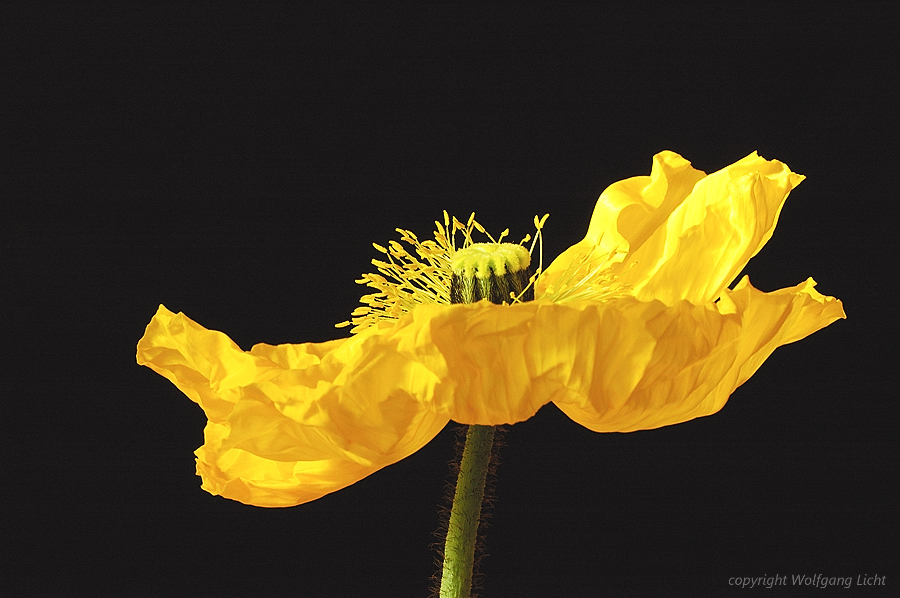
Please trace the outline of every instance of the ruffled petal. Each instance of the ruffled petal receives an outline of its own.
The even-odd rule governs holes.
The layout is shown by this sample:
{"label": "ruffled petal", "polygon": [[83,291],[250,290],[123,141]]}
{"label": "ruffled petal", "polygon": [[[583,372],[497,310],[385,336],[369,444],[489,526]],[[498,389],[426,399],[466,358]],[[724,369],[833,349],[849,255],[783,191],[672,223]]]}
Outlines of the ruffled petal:
{"label": "ruffled petal", "polygon": [[567,397],[571,392],[592,393],[599,388],[611,402],[627,401],[653,353],[655,338],[647,329],[646,321],[667,308],[661,302],[643,303],[629,296],[610,302],[573,302],[558,304],[543,300],[500,306],[484,301],[467,305],[422,305],[404,317],[382,340],[383,345],[395,347],[408,360],[422,365],[437,382],[418,398],[433,411],[462,424],[498,425],[510,424],[529,419],[547,402]]}
{"label": "ruffled petal", "polygon": [[698,304],[713,302],[771,237],[784,202],[790,191],[805,178],[794,173],[782,162],[765,160],[754,153],[736,163],[706,177],[697,183],[691,193],[639,250],[630,253],[622,265],[621,282],[632,287],[636,296],[642,300],[658,299],[668,304],[682,299]]}
{"label": "ruffled petal", "polygon": [[[595,206],[585,238],[565,251],[553,261],[536,283],[536,297],[542,295],[544,290],[575,264],[598,261],[615,252],[621,252],[618,262],[622,261],[626,252],[636,252],[662,226],[670,215],[689,195],[695,186],[707,174],[693,168],[689,162],[675,152],[663,151],[654,156],[650,175],[632,177],[612,184],[603,191]],[[617,272],[623,270],[619,265]]]}
{"label": "ruffled petal", "polygon": [[[650,419],[671,417],[673,413],[696,411],[684,389],[692,380],[671,381],[687,367],[705,359],[709,364],[692,373],[696,384],[715,388],[735,360],[740,327],[737,315],[722,316],[712,305],[700,307],[683,302],[672,308],[658,301],[643,302],[628,296],[605,302],[575,301],[559,304],[541,300],[501,307],[484,301],[472,305],[422,306],[400,321],[390,335],[407,339],[397,346],[411,360],[423,364],[439,381],[431,392],[420,397],[431,409],[461,423],[488,425],[510,424],[530,418],[546,403],[553,401],[587,427],[590,417],[577,418],[579,408],[588,413],[600,408],[603,431],[626,431],[656,426],[645,423]],[[679,392],[671,392],[668,386],[679,385]],[[696,413],[676,420],[683,421],[701,414]]]}
{"label": "ruffled petal", "polygon": [[575,301],[559,304],[542,300],[502,307],[485,302],[455,306],[423,305],[406,316],[371,349],[379,354],[389,346],[405,359],[421,365],[435,384],[423,387],[418,399],[438,414],[464,424],[498,425],[515,423],[532,417],[543,404],[553,401],[574,420],[595,431],[630,431],[674,424],[719,411],[735,388],[746,380],[776,347],[799,339],[844,316],[840,302],[816,293],[810,281],[797,287],[767,294],[754,290],[745,280],[733,291],[727,291],[720,302],[696,306],[684,300],[670,307],[659,301],[646,302],[627,296],[603,302]]}
{"label": "ruffled petal", "polygon": [[435,412],[460,423],[488,425],[512,424],[532,417],[547,400],[531,392],[531,377],[528,367],[529,340],[532,335],[532,321],[537,306],[534,302],[504,306],[483,301],[466,305],[422,305],[400,320],[388,336],[406,358],[420,364],[431,373],[436,383],[429,392],[421,395],[420,400]]}
{"label": "ruffled petal", "polygon": [[760,291],[751,285],[748,277],[744,276],[732,291],[727,288],[716,305],[721,313],[740,313],[744,322],[738,358],[740,369],[737,376],[737,386],[749,379],[778,346],[796,342],[839,319],[845,319],[846,315],[841,301],[821,294],[814,289],[816,282],[811,278],[796,286],[768,293]]}
{"label": "ruffled petal", "polygon": [[[622,327],[605,352],[625,361],[631,353],[631,370],[622,369],[626,380],[617,380],[614,372],[608,370],[604,358],[583,360],[577,375],[558,378],[566,390],[554,402],[573,420],[597,432],[623,432],[661,427],[712,414],[722,408],[732,392],[750,377],[775,348],[800,339],[844,316],[841,301],[816,293],[812,279],[798,286],[766,294],[753,288],[745,277],[733,292],[726,290],[720,302],[699,307],[684,301],[660,310],[658,301],[614,308]],[[560,328],[560,332],[581,331],[585,316],[578,315],[570,325]],[[603,339],[599,329],[586,326],[583,334]],[[631,347],[623,339],[631,339]]]}
{"label": "ruffled petal", "polygon": [[197,470],[207,491],[249,504],[269,507],[297,505],[345,487],[415,452],[434,437],[449,421],[424,408],[416,398],[433,380],[417,372],[418,365],[396,357],[387,347],[379,351],[382,330],[374,328],[348,339],[298,345],[256,345],[249,353],[243,351],[223,333],[209,330],[161,305],[138,345],[137,361],[164,376],[204,409],[208,418],[204,445],[197,450]]}
{"label": "ruffled petal", "polygon": [[621,253],[612,269],[621,284],[628,285],[637,298],[647,301],[655,299],[671,305],[683,299],[697,305],[714,301],[771,236],[788,193],[805,178],[794,173],[782,162],[765,160],[755,153],[709,176],[690,167],[688,162],[673,152],[662,152],[655,157],[650,177],[636,177],[613,184],[600,195],[586,238],[568,250],[549,267],[538,287],[538,293],[573,261],[587,255],[596,260],[615,250]]}

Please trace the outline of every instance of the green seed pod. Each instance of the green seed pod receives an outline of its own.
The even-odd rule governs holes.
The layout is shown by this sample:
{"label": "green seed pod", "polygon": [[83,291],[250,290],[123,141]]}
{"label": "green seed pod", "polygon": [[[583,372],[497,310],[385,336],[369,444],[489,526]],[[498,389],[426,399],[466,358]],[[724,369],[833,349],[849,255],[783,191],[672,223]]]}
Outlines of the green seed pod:
{"label": "green seed pod", "polygon": [[509,243],[476,243],[456,252],[452,259],[452,274],[450,292],[450,303],[474,303],[485,298],[494,304],[512,303],[514,299],[521,301],[529,301],[534,299],[533,285],[529,285],[532,272],[530,267],[531,257],[529,251],[520,245]]}

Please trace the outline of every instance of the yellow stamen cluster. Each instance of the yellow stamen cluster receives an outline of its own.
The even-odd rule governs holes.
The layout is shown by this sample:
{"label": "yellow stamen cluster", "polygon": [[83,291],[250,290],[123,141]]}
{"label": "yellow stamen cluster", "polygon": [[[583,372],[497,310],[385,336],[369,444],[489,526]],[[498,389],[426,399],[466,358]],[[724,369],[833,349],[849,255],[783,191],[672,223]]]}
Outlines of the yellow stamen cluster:
{"label": "yellow stamen cluster", "polygon": [[[500,244],[510,231],[504,230],[496,240],[474,218],[474,212],[465,224],[444,212],[443,223],[435,221],[434,240],[419,240],[413,232],[398,228],[402,242],[411,246],[411,250],[396,241],[390,241],[387,248],[373,243],[374,248],[386,256],[387,260],[373,259],[372,263],[379,273],[367,273],[355,282],[374,288],[377,292],[363,296],[360,301],[363,305],[353,310],[351,320],[338,323],[336,327],[354,326],[350,332],[355,333],[382,322],[393,322],[420,304],[427,303],[451,304],[450,291],[455,256],[457,252],[478,244],[472,237],[475,231],[486,235],[493,244]],[[620,260],[621,252],[615,250],[602,254],[598,254],[598,247],[594,246],[591,250],[574,259],[564,271],[547,284],[542,294],[534,298],[558,303],[576,300],[602,301],[628,293],[628,287],[619,283],[611,267]],[[542,244],[538,244],[548,215],[533,218],[536,231],[534,239],[528,234],[519,245],[532,241],[528,253],[531,257],[537,244],[539,249],[539,264],[526,289],[532,286],[542,271]],[[456,235],[462,233],[462,244],[457,246]],[[519,298],[511,295],[510,303],[518,302]]]}
{"label": "yellow stamen cluster", "polygon": [[629,293],[629,287],[618,282],[612,268],[615,263],[619,262],[623,252],[615,249],[606,253],[598,253],[598,244],[571,261],[565,270],[548,282],[542,294],[537,298],[549,300],[555,303],[577,300],[603,301]]}
{"label": "yellow stamen cluster", "polygon": [[[444,212],[443,224],[435,220],[434,240],[419,240],[413,232],[397,228],[402,241],[412,247],[412,252],[398,241],[390,241],[388,248],[374,243],[375,249],[386,256],[387,260],[373,259],[372,263],[380,273],[365,273],[356,283],[375,288],[378,292],[361,297],[362,305],[353,311],[351,320],[339,323],[336,327],[354,326],[351,332],[355,333],[383,321],[394,321],[421,303],[450,303],[450,290],[453,257],[456,252],[475,244],[472,238],[474,231],[484,234],[494,243],[500,243],[509,233],[508,229],[503,231],[496,240],[475,220],[473,212],[465,224]],[[532,253],[541,234],[541,229],[549,215],[545,215],[541,218],[535,217],[536,235],[528,252]],[[456,237],[457,233],[462,233],[462,245],[457,248]],[[526,235],[520,245],[532,240],[531,235]]]}

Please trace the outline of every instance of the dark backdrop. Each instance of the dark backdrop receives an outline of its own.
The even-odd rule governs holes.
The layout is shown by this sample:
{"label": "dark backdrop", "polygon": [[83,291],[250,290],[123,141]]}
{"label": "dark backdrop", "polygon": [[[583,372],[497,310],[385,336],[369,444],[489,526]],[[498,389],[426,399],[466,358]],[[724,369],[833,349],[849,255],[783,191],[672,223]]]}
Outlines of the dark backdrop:
{"label": "dark backdrop", "polygon": [[[364,289],[353,282],[399,226],[427,235],[444,208],[464,219],[472,210],[491,231],[530,232],[532,215],[550,212],[544,250],[550,258],[583,236],[597,195],[613,181],[649,172],[653,153],[670,148],[710,173],[756,150],[809,177],[789,198],[773,239],[747,269],[756,287],[771,291],[815,277],[822,292],[843,299],[849,318],[781,350],[713,416],[654,431],[600,435],[581,428],[551,406],[508,430],[483,568],[485,597],[890,595],[898,590],[896,443],[896,215],[897,98],[889,79],[897,73],[896,15],[882,3],[835,9],[797,4],[624,8],[382,9],[350,5],[329,8],[185,6],[44,7],[2,17],[2,251],[3,420],[4,541],[14,553],[0,582],[8,595],[417,597],[426,595],[435,555],[429,548],[455,439],[452,425],[419,453],[344,490],[304,506],[267,511],[201,492],[191,453],[202,442],[203,412],[165,380],[134,362],[135,343],[160,302],[230,336],[239,344],[321,341],[348,334],[332,327],[352,311]],[[886,586],[836,591],[789,585],[795,575],[886,576]],[[788,587],[736,589],[731,577],[787,575]]]}

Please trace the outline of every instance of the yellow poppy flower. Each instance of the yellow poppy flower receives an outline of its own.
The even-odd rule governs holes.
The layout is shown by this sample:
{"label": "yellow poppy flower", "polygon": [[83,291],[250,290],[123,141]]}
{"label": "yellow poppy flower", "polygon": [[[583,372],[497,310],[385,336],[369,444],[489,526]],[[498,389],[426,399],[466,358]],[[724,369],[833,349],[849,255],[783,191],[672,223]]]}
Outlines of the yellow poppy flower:
{"label": "yellow poppy flower", "polygon": [[691,167],[689,162],[671,151],[655,155],[651,174],[614,183],[599,197],[586,237],[561,255],[534,280],[533,302],[450,304],[447,292],[455,246],[449,237],[462,228],[468,245],[475,222],[439,225],[435,241],[419,241],[412,233],[401,231],[423,262],[394,242],[387,248],[377,246],[390,261],[373,261],[382,273],[401,279],[394,283],[375,273],[360,280],[379,290],[355,313],[353,336],[323,343],[256,345],[246,353],[231,340],[161,306],[138,344],[137,361],[162,375],[203,408],[208,418],[204,445],[195,452],[204,490],[249,504],[269,507],[298,505],[347,486],[423,447],[451,420],[465,424],[500,425],[529,419],[542,406],[552,401],[575,422],[599,432],[651,429],[715,413],[777,347],[798,340],[845,316],[841,302],[816,292],[812,278],[794,287],[766,293],[753,288],[745,276],[732,290],[727,286],[771,236],[786,195],[804,179],[782,164],[753,154],[709,176]]}

